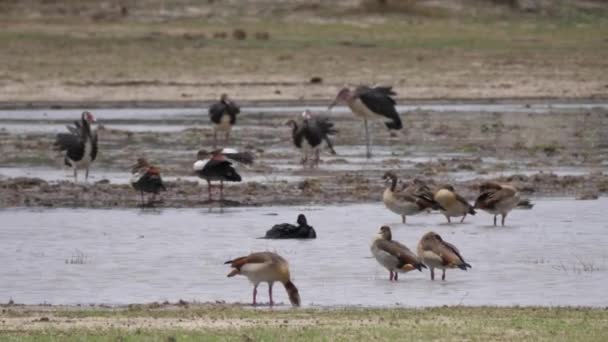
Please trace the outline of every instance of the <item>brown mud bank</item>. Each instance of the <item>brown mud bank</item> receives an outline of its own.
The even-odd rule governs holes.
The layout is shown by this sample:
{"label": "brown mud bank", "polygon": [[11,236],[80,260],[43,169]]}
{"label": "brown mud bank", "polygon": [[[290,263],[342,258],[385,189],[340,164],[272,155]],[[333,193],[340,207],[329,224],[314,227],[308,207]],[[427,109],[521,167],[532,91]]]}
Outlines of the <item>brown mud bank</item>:
{"label": "brown mud bank", "polygon": [[[283,182],[267,183],[251,182],[225,186],[225,200],[218,201],[217,187],[213,191],[214,200],[208,200],[206,186],[193,181],[179,180],[167,183],[167,192],[162,193],[152,205],[156,207],[189,208],[194,207],[240,206],[304,205],[354,203],[381,201],[383,187],[380,182],[363,176],[345,173],[331,177],[319,178],[308,178],[299,182]],[[126,184],[112,184],[105,179],[92,184],[76,184],[68,181],[48,182],[41,179],[20,177],[0,181],[0,207],[69,207],[92,208],[127,208],[138,207],[142,205],[139,193]],[[524,197],[542,197],[547,196],[574,197],[582,199],[593,199],[608,192],[608,175],[601,173],[594,173],[578,176],[569,175],[561,176],[549,173],[539,173],[529,176],[520,174],[490,179],[499,182],[508,182],[516,186]],[[474,200],[479,184],[487,179],[476,179],[452,183],[467,199]]]}

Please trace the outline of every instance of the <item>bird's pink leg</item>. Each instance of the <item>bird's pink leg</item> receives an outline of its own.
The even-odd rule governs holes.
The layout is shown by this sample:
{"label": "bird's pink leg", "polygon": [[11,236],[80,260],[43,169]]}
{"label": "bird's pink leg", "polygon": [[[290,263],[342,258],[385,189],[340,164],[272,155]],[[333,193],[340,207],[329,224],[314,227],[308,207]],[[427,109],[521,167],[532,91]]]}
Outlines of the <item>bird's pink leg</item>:
{"label": "bird's pink leg", "polygon": [[446,271],[447,270],[443,269],[442,278],[443,281],[445,281]]}
{"label": "bird's pink leg", "polygon": [[434,268],[431,268],[430,270],[431,276],[431,280],[434,280]]}
{"label": "bird's pink leg", "polygon": [[208,200],[211,201],[212,199],[211,191],[211,187],[212,187],[210,182],[211,181],[207,180],[208,186]]}
{"label": "bird's pink leg", "polygon": [[389,270],[390,274],[389,279],[389,281],[393,281],[393,272]]}
{"label": "bird's pink leg", "polygon": [[272,291],[273,283],[269,283],[269,296],[270,300],[269,305],[272,307],[274,304],[272,295]]}
{"label": "bird's pink leg", "polygon": [[253,306],[256,306],[257,304],[256,300],[257,294],[257,288],[258,284],[256,284],[254,285],[253,294]]}
{"label": "bird's pink leg", "polygon": [[507,215],[507,213],[506,213],[502,215],[502,220],[501,222],[503,227],[505,224],[505,219]]}
{"label": "bird's pink leg", "polygon": [[497,224],[497,215],[494,215],[494,226],[498,225]]}
{"label": "bird's pink leg", "polygon": [[394,274],[394,280],[395,282],[398,281],[398,272],[395,271]]}
{"label": "bird's pink leg", "polygon": [[460,223],[463,223],[467,215],[466,212],[460,221]]}
{"label": "bird's pink leg", "polygon": [[220,180],[220,201],[224,200],[223,199],[223,180]]}

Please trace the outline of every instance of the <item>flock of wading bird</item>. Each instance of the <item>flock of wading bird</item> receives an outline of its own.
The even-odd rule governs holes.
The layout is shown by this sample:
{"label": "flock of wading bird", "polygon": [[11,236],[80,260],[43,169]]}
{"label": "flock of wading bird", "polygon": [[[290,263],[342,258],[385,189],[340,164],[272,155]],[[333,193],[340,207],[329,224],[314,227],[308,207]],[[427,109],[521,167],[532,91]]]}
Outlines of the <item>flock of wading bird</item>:
{"label": "flock of wading bird", "polygon": [[[383,202],[388,209],[402,217],[402,223],[407,222],[405,217],[432,210],[439,210],[450,224],[453,217],[462,217],[461,223],[468,214],[474,215],[477,208],[494,215],[494,226],[500,214],[503,227],[507,214],[520,203],[518,191],[511,185],[485,182],[480,185],[480,193],[473,206],[449,184],[435,186],[416,179],[397,188],[398,178],[394,172],[386,172],[383,177],[386,183],[386,188],[383,194]],[[417,244],[417,253],[392,238],[390,226],[382,226],[371,244],[371,251],[376,260],[390,272],[390,281],[398,281],[398,273],[429,268],[433,281],[435,268],[443,270],[442,280],[445,280],[445,271],[449,268],[458,268],[464,270],[471,267],[464,259],[457,248],[444,240],[436,232],[427,232]],[[251,152],[240,152],[231,148],[217,148],[218,134],[224,134],[224,145],[228,144],[232,128],[236,123],[240,108],[224,93],[220,99],[209,108],[209,116],[214,132],[214,145],[211,151],[202,149],[197,152],[197,159],[193,165],[193,173],[207,182],[208,198],[212,200],[211,181],[219,181],[220,202],[223,198],[223,182],[239,182],[243,180],[232,163],[251,164],[255,160]],[[396,95],[390,87],[377,87],[359,86],[353,90],[346,88],[341,89],[328,109],[339,103],[346,103],[353,114],[363,120],[366,140],[366,157],[372,156],[368,120],[382,120],[389,130],[398,130],[403,127],[392,96]],[[297,289],[291,281],[288,263],[282,256],[271,252],[259,252],[227,261],[233,269],[227,276],[244,275],[254,284],[252,304],[256,305],[257,287],[262,281],[269,284],[270,305],[273,306],[272,289],[275,281],[283,284],[294,307],[300,305],[300,297]],[[64,152],[64,163],[73,168],[75,182],[79,168],[85,170],[85,178],[88,179],[89,167],[96,157],[98,148],[96,131],[90,125],[97,120],[90,112],[84,111],[80,120],[68,127],[69,133],[58,134],[54,145],[57,150]],[[315,168],[319,163],[322,144],[326,143],[331,153],[335,153],[330,137],[337,132],[329,118],[314,115],[306,110],[301,116],[286,123],[291,129],[293,145],[302,152],[301,164]],[[150,164],[146,159],[140,157],[132,168],[131,185],[140,193],[142,205],[152,205],[161,191],[166,191],[159,168]],[[287,223],[276,225],[269,230],[264,238],[290,238],[315,239],[316,233],[303,215],[299,215],[296,226]],[[152,193],[152,199],[144,203],[144,193]]]}

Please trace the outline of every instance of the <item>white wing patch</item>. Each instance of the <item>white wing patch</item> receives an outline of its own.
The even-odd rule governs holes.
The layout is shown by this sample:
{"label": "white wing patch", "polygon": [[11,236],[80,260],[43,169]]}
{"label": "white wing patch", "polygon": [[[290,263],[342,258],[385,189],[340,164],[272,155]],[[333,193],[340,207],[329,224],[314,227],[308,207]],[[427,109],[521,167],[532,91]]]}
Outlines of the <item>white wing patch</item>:
{"label": "white wing patch", "polygon": [[200,160],[196,161],[193,165],[193,170],[196,171],[201,171],[205,166],[208,163],[209,159],[204,159],[206,160]]}
{"label": "white wing patch", "polygon": [[147,170],[143,171],[142,171],[132,174],[132,176],[130,178],[130,182],[133,183],[137,183],[147,172]]}
{"label": "white wing patch", "polygon": [[226,148],[222,149],[221,153],[226,154],[234,154],[239,153],[236,149],[232,148]]}

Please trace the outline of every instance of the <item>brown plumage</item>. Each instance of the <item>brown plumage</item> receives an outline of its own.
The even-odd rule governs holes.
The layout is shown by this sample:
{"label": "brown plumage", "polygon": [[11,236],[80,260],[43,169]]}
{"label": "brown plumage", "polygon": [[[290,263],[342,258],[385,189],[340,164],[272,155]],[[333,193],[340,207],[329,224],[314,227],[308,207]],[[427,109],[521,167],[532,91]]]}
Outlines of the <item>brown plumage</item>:
{"label": "brown plumage", "polygon": [[513,186],[509,185],[499,184],[495,182],[485,182],[480,185],[480,194],[475,202],[475,208],[483,210],[494,215],[494,226],[497,225],[496,221],[499,214],[502,216],[501,225],[505,226],[505,219],[507,215],[512,209],[516,207],[520,200],[518,191]]}
{"label": "brown plumage", "polygon": [[233,269],[227,276],[232,277],[239,274],[245,276],[254,284],[253,295],[253,305],[256,305],[257,289],[260,282],[267,282],[269,285],[269,290],[270,306],[274,305],[272,294],[272,288],[275,281],[281,282],[284,286],[287,292],[290,301],[293,306],[299,306],[301,301],[298,290],[295,285],[291,282],[289,268],[287,261],[278,254],[270,252],[256,252],[249,255],[233,259],[225,262],[225,264],[230,264]]}
{"label": "brown plumage", "polygon": [[462,216],[461,223],[463,222],[467,214],[475,215],[476,213],[473,206],[463,197],[455,191],[454,187],[448,184],[445,184],[438,187],[433,197],[444,209],[441,210],[449,224],[451,221],[450,217],[458,217]]}
{"label": "brown plumage", "polygon": [[389,270],[390,274],[390,281],[398,281],[398,272],[404,273],[416,269],[420,271],[426,267],[412,251],[404,245],[396,241],[392,240],[392,235],[390,227],[386,226],[382,226],[379,233],[376,236],[371,245],[371,252],[380,264]]}
{"label": "brown plumage", "polygon": [[383,178],[388,185],[383,194],[383,202],[387,208],[402,217],[402,223],[406,223],[406,216],[414,215],[429,209],[433,209],[437,210],[441,209],[441,205],[433,199],[433,195],[425,184],[416,184],[400,191],[396,189],[398,179],[396,174],[389,171],[384,174]]}
{"label": "brown plumage", "polygon": [[434,232],[427,232],[421,239],[417,247],[417,253],[423,263],[429,267],[431,272],[431,280],[434,280],[434,268],[443,269],[442,280],[445,280],[445,272],[447,268],[458,268],[466,271],[471,265],[465,262],[458,249],[453,245],[443,240],[440,235]]}

